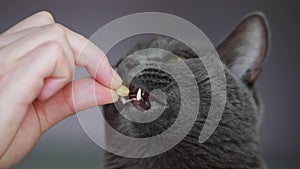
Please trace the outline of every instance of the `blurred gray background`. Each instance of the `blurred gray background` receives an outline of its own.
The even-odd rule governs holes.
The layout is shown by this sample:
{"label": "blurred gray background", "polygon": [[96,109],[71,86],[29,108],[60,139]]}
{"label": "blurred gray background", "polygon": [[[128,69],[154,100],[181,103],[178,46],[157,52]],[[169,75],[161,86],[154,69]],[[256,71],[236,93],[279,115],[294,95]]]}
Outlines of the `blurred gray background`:
{"label": "blurred gray background", "polygon": [[[270,53],[265,63],[265,67],[262,75],[258,81],[257,87],[265,103],[265,112],[264,119],[261,130],[261,146],[264,157],[271,168],[293,169],[300,168],[300,137],[299,132],[300,126],[299,119],[300,115],[298,107],[300,98],[299,93],[300,80],[298,75],[299,71],[300,56],[298,56],[300,28],[300,18],[299,1],[285,0],[286,1],[258,0],[225,0],[221,1],[217,0],[187,1],[159,1],[155,0],[144,2],[138,0],[132,1],[120,1],[112,0],[108,1],[92,0],[88,1],[70,0],[53,0],[49,1],[33,0],[21,1],[12,0],[8,1],[1,1],[0,12],[0,33],[22,19],[40,10],[46,10],[52,12],[57,21],[88,37],[92,35],[99,28],[109,22],[125,15],[138,12],[155,11],[164,12],[177,15],[191,22],[200,28],[209,38],[216,45],[232,28],[243,16],[252,11],[261,11],[265,13],[269,21],[272,32],[272,43]],[[39,168],[48,169],[84,168],[93,169],[100,168],[102,150],[89,139],[80,126],[76,116],[67,119],[57,125],[44,134],[39,142],[29,155],[16,167],[16,169]]]}

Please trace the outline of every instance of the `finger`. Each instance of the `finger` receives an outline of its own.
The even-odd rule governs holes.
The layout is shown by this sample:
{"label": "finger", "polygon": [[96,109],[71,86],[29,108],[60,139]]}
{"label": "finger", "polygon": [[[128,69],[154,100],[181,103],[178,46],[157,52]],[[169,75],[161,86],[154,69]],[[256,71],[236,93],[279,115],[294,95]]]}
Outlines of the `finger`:
{"label": "finger", "polygon": [[10,60],[14,60],[20,58],[24,56],[28,53],[36,48],[40,45],[44,43],[51,42],[55,42],[62,46],[63,51],[64,49],[65,54],[69,59],[70,61],[75,62],[74,60],[73,51],[70,46],[69,42],[66,36],[65,32],[60,26],[56,24],[51,24],[53,25],[49,25],[44,28],[27,35],[24,36],[18,40],[2,48],[0,52],[0,56],[4,56]]}
{"label": "finger", "polygon": [[[45,93],[53,93],[66,84],[71,78],[73,70],[67,66],[67,61],[65,61],[64,53],[60,46],[53,42],[49,42],[38,47],[26,56],[19,60],[15,67],[12,67],[10,72],[7,73],[9,78],[2,83],[7,84],[1,86],[1,91],[0,96],[4,97],[7,105],[4,107],[15,107],[23,110],[42,93],[43,96],[43,90],[53,90],[51,91],[45,91]],[[60,81],[61,82],[54,85],[56,86],[49,85],[45,79],[47,77]],[[13,111],[6,111],[9,112],[18,112],[15,110]],[[44,52],[46,51],[52,51],[50,52]]]}
{"label": "finger", "polygon": [[[16,40],[23,38],[24,40],[26,35],[32,42],[25,46],[28,52],[31,48],[26,47],[33,43],[36,43],[40,41],[45,41],[53,39],[56,37],[60,37],[60,33],[62,28],[66,34],[67,40],[70,44],[74,54],[78,58],[74,58],[77,65],[81,66],[85,66],[87,70],[93,78],[97,79],[101,83],[110,88],[115,89],[121,86],[122,82],[121,78],[118,75],[114,70],[112,70],[111,66],[107,58],[103,52],[99,48],[82,36],[72,31],[61,25],[57,24],[53,24],[37,28],[33,28],[28,30],[23,31],[5,38],[1,43],[0,41],[0,46],[4,46],[9,44]],[[37,38],[38,40],[31,39],[32,33],[38,31],[40,36],[45,38],[38,39],[39,37],[38,35]],[[6,52],[16,48],[17,45],[8,45]],[[24,53],[24,50],[19,50],[18,49],[19,53],[13,53],[14,56],[19,57],[22,55],[20,52]],[[5,54],[1,56],[6,56]],[[21,43],[22,41],[18,42]]]}
{"label": "finger", "polygon": [[30,28],[23,30],[20,31],[15,33],[9,34],[4,36],[0,36],[0,47],[3,47],[8,45],[20,39],[29,34],[37,31],[46,26],[42,26],[40,27],[36,27]]}
{"label": "finger", "polygon": [[[45,100],[53,95],[70,81],[73,75],[74,68],[75,66],[74,61],[70,62],[66,56],[64,51],[60,45],[54,42],[50,42],[40,45],[36,51],[23,58],[28,62],[24,62],[24,65],[32,65],[30,69],[24,66],[24,69],[29,69],[27,70],[28,74],[28,79],[38,79],[43,80],[43,85],[41,90],[37,97],[38,100]],[[36,64],[32,63],[35,59]]]}
{"label": "finger", "polygon": [[[107,88],[98,83],[92,78],[83,78],[70,83],[52,97],[46,102],[34,102],[33,106],[29,108],[26,117],[23,121],[21,126],[11,144],[7,150],[4,156],[0,161],[4,163],[9,164],[10,166],[15,164],[15,162],[19,161],[27,154],[38,139],[41,134],[54,125],[60,121],[71,115],[76,111],[78,111],[99,105],[101,105],[114,102],[118,100],[118,95],[114,91]],[[26,140],[27,147],[21,147],[25,144],[23,138],[32,138]]]}
{"label": "finger", "polygon": [[100,83],[110,88],[115,89],[119,88],[122,84],[122,80],[118,74],[113,70],[104,52],[97,47],[97,46],[87,39],[81,35],[78,34],[69,29],[64,26],[60,25],[65,31],[72,48],[75,56],[76,56],[76,65],[83,66],[85,66],[90,75],[94,78]]}
{"label": "finger", "polygon": [[98,83],[94,79],[90,78],[82,78],[70,83],[52,97],[46,101],[42,102],[35,102],[34,105],[40,120],[41,127],[43,132],[60,121],[76,112],[93,107],[110,103],[116,102],[119,97],[115,92],[115,91],[108,88]]}
{"label": "finger", "polygon": [[29,28],[37,27],[54,23],[53,15],[46,11],[41,11],[43,12],[39,12],[29,17],[18,23],[3,33],[2,34],[2,35],[6,35],[15,33]]}
{"label": "finger", "polygon": [[[0,47],[3,47],[8,45],[28,35],[32,34],[36,32],[42,32],[44,34],[48,34],[47,30],[48,31],[54,31],[51,29],[62,29],[58,24],[52,23],[53,24],[41,25],[43,26],[34,27],[22,30],[15,33],[10,34],[3,36],[0,37]],[[57,27],[59,28],[54,28]]]}
{"label": "finger", "polygon": [[[67,62],[65,59],[63,51],[58,44],[51,42],[53,43],[44,44],[38,47],[20,60],[11,69],[11,71],[7,72],[3,78],[1,78],[0,99],[1,100],[0,105],[1,110],[0,117],[0,137],[4,145],[8,145],[15,136],[23,119],[29,106],[41,92],[43,97],[43,90],[50,90],[45,92],[47,97],[51,96],[64,86],[71,79],[72,71],[66,66]],[[46,77],[51,77],[59,82],[52,86],[54,84],[43,80]],[[7,147],[0,147],[0,157]],[[50,52],[44,52],[46,51],[52,51]]]}

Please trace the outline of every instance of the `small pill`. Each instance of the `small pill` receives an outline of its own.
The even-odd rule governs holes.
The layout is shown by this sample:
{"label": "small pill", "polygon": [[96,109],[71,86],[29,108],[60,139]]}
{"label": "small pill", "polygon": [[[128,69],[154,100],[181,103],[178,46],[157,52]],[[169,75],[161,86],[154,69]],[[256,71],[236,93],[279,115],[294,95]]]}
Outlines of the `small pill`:
{"label": "small pill", "polygon": [[129,89],[125,86],[124,85],[120,86],[117,90],[116,88],[116,93],[120,96],[127,96],[129,93]]}

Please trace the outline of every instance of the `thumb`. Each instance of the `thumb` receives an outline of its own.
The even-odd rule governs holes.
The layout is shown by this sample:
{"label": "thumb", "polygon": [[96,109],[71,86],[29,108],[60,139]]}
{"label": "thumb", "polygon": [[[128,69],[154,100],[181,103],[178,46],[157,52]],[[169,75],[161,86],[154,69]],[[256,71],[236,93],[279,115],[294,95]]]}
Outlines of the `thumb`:
{"label": "thumb", "polygon": [[97,106],[111,103],[116,102],[119,98],[115,91],[108,88],[98,83],[95,79],[89,78],[83,78],[74,81],[68,84],[62,89],[49,99],[45,101],[36,101],[34,104],[38,116],[39,116],[42,132],[45,132],[46,130],[67,117],[73,114],[82,110]]}

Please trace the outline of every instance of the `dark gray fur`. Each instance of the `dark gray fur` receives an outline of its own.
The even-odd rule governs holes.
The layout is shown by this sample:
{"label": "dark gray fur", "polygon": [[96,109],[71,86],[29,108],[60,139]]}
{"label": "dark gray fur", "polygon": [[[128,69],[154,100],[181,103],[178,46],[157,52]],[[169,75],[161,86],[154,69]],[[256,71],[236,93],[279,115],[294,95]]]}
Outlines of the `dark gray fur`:
{"label": "dark gray fur", "polygon": [[[104,166],[108,169],[240,169],[265,169],[266,167],[260,155],[259,148],[259,135],[258,131],[261,118],[261,105],[256,93],[254,86],[254,82],[257,77],[251,79],[246,77],[252,72],[248,71],[240,78],[230,70],[233,63],[234,62],[226,63],[225,70],[227,85],[227,99],[222,119],[213,135],[203,144],[198,143],[199,135],[205,121],[209,109],[211,96],[209,77],[201,61],[193,58],[198,57],[188,48],[183,44],[173,39],[165,37],[160,37],[148,43],[139,45],[133,51],[149,48],[161,48],[172,52],[176,55],[186,57],[185,63],[189,66],[197,80],[201,102],[200,103],[198,119],[189,133],[180,143],[170,150],[162,154],[153,157],[136,159],[122,157],[109,153],[105,153]],[[135,78],[134,83],[149,89],[161,88],[167,93],[168,103],[168,107],[160,118],[149,124],[141,124],[132,122],[120,116],[113,105],[108,105],[104,107],[104,115],[108,122],[117,130],[122,133],[132,137],[149,137],[161,133],[173,123],[177,115],[176,113],[179,108],[180,99],[178,86],[172,82],[172,78],[161,72],[154,70],[150,70],[139,75]],[[245,20],[255,18],[265,23],[264,17],[258,12],[248,16]],[[141,58],[132,59],[133,66],[138,66]],[[120,71],[121,76],[125,72],[130,74],[130,69]],[[249,70],[258,65],[247,65]],[[240,57],[231,55],[231,60]],[[228,62],[228,58],[223,59],[221,54],[221,60]],[[209,50],[207,55],[200,57],[209,57]],[[262,37],[263,41],[269,37]],[[252,43],[250,38],[247,42]],[[160,56],[156,54],[158,58],[165,56]],[[108,140],[113,139],[108,136]],[[261,49],[252,49],[256,51]],[[178,68],[179,73],[181,68]]]}

